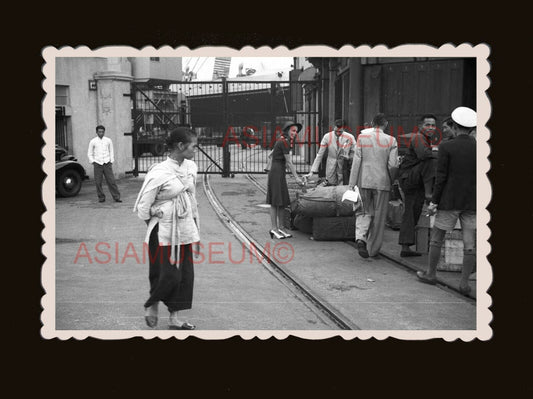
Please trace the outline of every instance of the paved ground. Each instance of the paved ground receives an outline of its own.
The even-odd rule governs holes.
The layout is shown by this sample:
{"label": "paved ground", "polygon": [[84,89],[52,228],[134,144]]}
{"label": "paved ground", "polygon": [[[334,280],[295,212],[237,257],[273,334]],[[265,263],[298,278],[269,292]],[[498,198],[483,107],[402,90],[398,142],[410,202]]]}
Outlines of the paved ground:
{"label": "paved ground", "polygon": [[[303,280],[305,284],[316,292],[362,329],[368,330],[391,329],[476,329],[476,311],[474,302],[448,289],[419,283],[412,270],[394,265],[384,257],[377,259],[362,259],[353,247],[343,242],[311,241],[309,235],[298,231],[293,231],[294,237],[283,241],[291,244],[295,255],[284,267]],[[235,220],[261,244],[274,243],[267,234],[270,227],[269,209],[264,206],[265,196],[244,175],[238,175],[233,179],[226,179],[214,174],[211,178],[211,184],[219,199]],[[260,184],[265,183],[267,177],[260,175],[256,177]],[[388,239],[394,238],[396,233],[391,230]],[[391,248],[393,244],[389,242],[387,247]]]}
{"label": "paved ground", "polygon": [[[124,203],[98,203],[92,181],[87,182],[78,196],[71,199],[58,198],[56,204],[56,330],[133,330],[148,329],[143,320],[143,303],[148,293],[147,260],[143,258],[142,242],[146,227],[131,210],[143,178],[131,178],[118,181]],[[285,241],[278,254],[289,270],[362,329],[411,330],[433,329],[460,330],[476,328],[476,310],[475,303],[450,290],[418,283],[412,271],[394,265],[386,259],[361,260],[353,247],[342,242],[326,242],[310,241],[308,235],[294,231],[294,238]],[[202,220],[202,240],[204,248],[195,269],[195,297],[192,309],[184,312],[182,316],[204,330],[328,330],[336,327],[301,300],[285,283],[271,273],[246,251],[214,213],[199,183],[198,194]],[[244,176],[238,175],[232,180],[213,175],[210,182],[218,198],[235,219],[263,246],[269,241],[273,247],[281,242],[272,242],[267,234],[269,228],[269,210],[264,205],[264,195]],[[166,329],[166,309],[161,305],[159,329]]]}
{"label": "paved ground", "polygon": [[[129,178],[118,181],[124,203],[109,202],[98,204],[92,182],[86,183],[79,196],[71,199],[58,198],[56,209],[56,330],[133,330],[148,329],[144,322],[143,304],[148,292],[147,254],[143,260],[142,242],[145,232],[145,225],[132,211],[133,203],[142,183],[142,178]],[[249,255],[215,215],[199,185],[198,196],[201,209],[203,242],[205,246],[195,267],[195,289],[193,309],[182,312],[183,317],[205,330],[306,330],[335,328],[330,322],[305,303],[261,265],[258,259]],[[167,310],[161,304],[159,329],[166,329]]]}

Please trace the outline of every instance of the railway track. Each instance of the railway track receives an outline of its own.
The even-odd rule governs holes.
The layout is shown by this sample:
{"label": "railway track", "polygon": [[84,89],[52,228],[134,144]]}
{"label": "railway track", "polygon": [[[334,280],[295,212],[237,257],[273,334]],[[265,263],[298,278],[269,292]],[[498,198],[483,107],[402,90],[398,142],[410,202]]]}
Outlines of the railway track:
{"label": "railway track", "polygon": [[275,260],[268,251],[242,228],[224,207],[218,199],[211,186],[209,174],[203,174],[203,188],[207,198],[220,220],[228,229],[232,231],[237,239],[248,248],[255,248],[261,257],[261,262],[264,267],[290,290],[296,296],[317,314],[322,316],[331,324],[341,330],[360,330],[360,328],[336,309],[323,299],[286,268]]}
{"label": "railway track", "polygon": [[[262,265],[276,278],[290,290],[296,296],[318,315],[320,315],[336,328],[343,330],[360,330],[361,328],[345,316],[337,309],[321,297],[309,287],[299,278],[281,264],[276,261],[265,248],[252,237],[231,215],[223,206],[212,189],[209,181],[210,175],[206,173],[203,177],[203,185],[204,191],[209,201],[222,223],[231,231],[232,231],[237,239],[248,248],[255,248],[262,258]],[[248,180],[262,193],[266,193],[266,189],[256,178],[253,174],[247,173],[246,162],[241,162],[240,168]],[[385,259],[397,267],[410,272],[416,272],[410,265],[399,262],[394,258],[381,254]],[[438,283],[441,289],[453,291],[457,293],[457,288],[443,283]],[[463,297],[468,302],[475,303],[475,299]],[[353,247],[354,245],[350,242],[346,241],[345,243]]]}

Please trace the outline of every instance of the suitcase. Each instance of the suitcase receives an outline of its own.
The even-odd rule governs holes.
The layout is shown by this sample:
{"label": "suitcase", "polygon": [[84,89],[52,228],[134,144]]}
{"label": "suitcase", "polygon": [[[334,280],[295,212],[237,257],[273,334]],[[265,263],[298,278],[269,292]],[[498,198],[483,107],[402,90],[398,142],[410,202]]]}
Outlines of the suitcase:
{"label": "suitcase", "polygon": [[337,216],[335,217],[317,217],[313,218],[312,229],[314,241],[338,241],[355,240],[355,216]]}

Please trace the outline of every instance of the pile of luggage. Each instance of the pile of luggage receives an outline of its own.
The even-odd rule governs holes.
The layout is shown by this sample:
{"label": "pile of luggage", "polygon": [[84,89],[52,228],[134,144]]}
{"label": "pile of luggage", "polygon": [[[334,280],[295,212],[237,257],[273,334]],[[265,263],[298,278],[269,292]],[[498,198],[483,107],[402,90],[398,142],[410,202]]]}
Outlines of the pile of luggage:
{"label": "pile of luggage", "polygon": [[[289,228],[299,230],[305,233],[311,234],[314,240],[323,241],[346,241],[355,239],[355,210],[352,202],[342,202],[342,196],[349,189],[349,185],[331,186],[319,184],[311,188],[305,187],[301,191],[291,190],[296,195],[291,195],[291,204],[288,210],[289,219],[287,224]],[[387,213],[386,225],[393,230],[399,230],[403,213],[403,203],[396,184],[392,190]]]}
{"label": "pile of luggage", "polygon": [[290,214],[291,216],[291,227],[306,233],[311,234],[314,240],[325,241],[355,240],[355,212],[351,202],[342,202],[342,195],[350,188],[346,185],[340,186],[327,186],[319,185],[314,188],[308,189],[304,189],[301,193],[297,193],[296,198],[291,204]]}

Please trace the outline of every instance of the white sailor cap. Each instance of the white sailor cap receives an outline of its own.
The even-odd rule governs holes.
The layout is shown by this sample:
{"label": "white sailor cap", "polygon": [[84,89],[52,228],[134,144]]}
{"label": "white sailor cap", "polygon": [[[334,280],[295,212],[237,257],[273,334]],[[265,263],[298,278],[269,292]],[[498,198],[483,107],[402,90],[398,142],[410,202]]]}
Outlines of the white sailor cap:
{"label": "white sailor cap", "polygon": [[465,127],[475,127],[477,122],[476,112],[470,108],[461,106],[456,108],[451,114],[451,118],[458,124]]}

